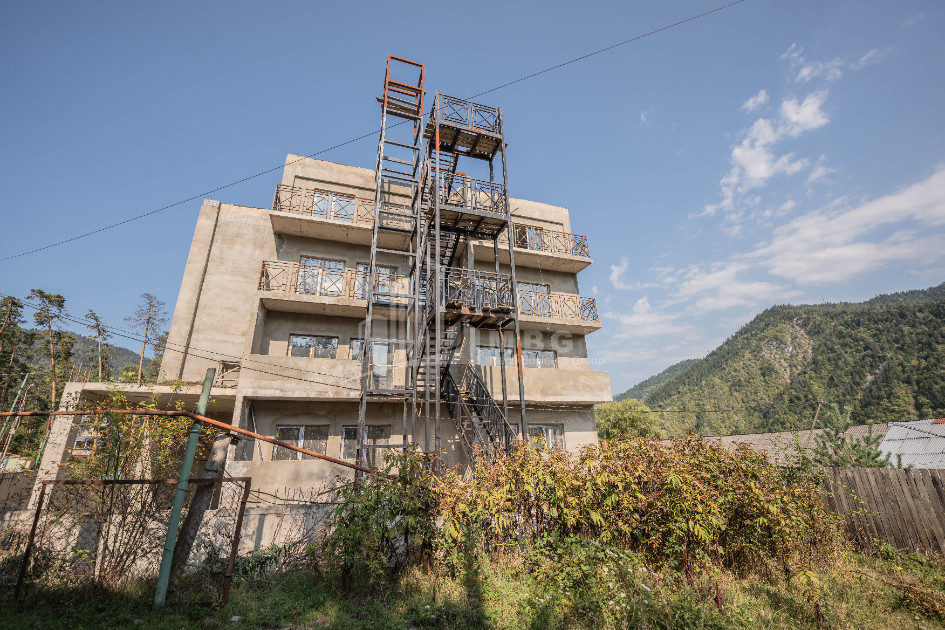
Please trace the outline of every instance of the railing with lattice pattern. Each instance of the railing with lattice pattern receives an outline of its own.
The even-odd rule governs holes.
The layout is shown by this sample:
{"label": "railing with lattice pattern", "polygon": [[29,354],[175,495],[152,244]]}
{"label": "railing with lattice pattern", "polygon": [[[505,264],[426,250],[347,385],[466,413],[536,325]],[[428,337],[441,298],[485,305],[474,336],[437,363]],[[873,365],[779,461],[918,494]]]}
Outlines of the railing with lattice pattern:
{"label": "railing with lattice pattern", "polygon": [[[512,224],[511,230],[514,237],[514,247],[531,251],[570,255],[578,257],[590,258],[588,241],[586,236],[534,226],[518,224]],[[500,244],[508,245],[508,232],[503,232],[499,238]]]}
{"label": "railing with lattice pattern", "polygon": [[[337,269],[285,261],[263,261],[258,286],[259,290],[288,294],[311,295],[322,297],[338,297],[362,300],[367,300],[368,272],[365,270],[346,268]],[[377,301],[387,303],[406,303],[409,290],[409,280],[406,276],[377,271],[375,279],[375,292],[382,294]]]}
{"label": "railing with lattice pattern", "polygon": [[526,290],[519,290],[519,314],[523,316],[563,319],[577,319],[590,322],[599,322],[595,299],[572,294]]}

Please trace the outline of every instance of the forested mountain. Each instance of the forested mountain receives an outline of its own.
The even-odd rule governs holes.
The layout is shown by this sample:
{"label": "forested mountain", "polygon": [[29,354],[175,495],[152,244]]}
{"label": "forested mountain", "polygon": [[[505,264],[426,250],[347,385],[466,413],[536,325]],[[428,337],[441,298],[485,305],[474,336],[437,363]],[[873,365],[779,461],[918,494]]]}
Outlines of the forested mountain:
{"label": "forested mountain", "polygon": [[[80,334],[71,333],[76,337],[72,350],[73,354],[73,363],[84,368],[93,367],[92,376],[97,378],[98,352],[96,340]],[[108,344],[103,351],[106,374],[120,375],[123,368],[128,365],[138,366],[140,354],[123,347]],[[150,358],[145,356],[145,366],[150,362]]]}
{"label": "forested mountain", "polygon": [[698,362],[698,359],[686,359],[671,366],[654,376],[648,378],[635,385],[623,393],[616,396],[614,400],[618,401],[630,398],[641,400],[645,400],[650,393],[665,383],[680,375],[690,367]]}
{"label": "forested mountain", "polygon": [[642,396],[651,409],[735,409],[723,412],[662,414],[662,430],[669,436],[692,430],[705,435],[774,431],[809,428],[819,400],[850,407],[855,423],[917,420],[945,415],[945,283],[929,289],[877,296],[867,302],[773,307],[761,313],[715,350]]}

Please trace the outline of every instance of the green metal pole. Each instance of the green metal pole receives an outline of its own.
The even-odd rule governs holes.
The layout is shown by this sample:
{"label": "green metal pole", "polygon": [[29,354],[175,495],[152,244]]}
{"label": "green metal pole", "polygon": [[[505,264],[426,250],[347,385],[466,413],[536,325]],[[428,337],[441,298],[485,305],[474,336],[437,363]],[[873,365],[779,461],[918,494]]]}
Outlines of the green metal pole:
{"label": "green metal pole", "polygon": [[[168,524],[166,539],[161,561],[159,575],[154,600],[154,608],[161,608],[165,602],[176,540],[184,501],[203,422],[194,418],[180,472],[179,480]],[[199,416],[205,414],[215,373],[215,368],[208,368],[196,411]]]}

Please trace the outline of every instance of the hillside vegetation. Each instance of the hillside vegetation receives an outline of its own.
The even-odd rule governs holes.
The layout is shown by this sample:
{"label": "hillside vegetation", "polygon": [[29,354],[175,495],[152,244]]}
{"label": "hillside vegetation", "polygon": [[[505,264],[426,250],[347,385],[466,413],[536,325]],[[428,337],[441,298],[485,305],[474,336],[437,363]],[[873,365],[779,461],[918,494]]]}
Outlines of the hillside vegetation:
{"label": "hillside vegetation", "polygon": [[877,296],[867,302],[773,307],[761,313],[715,350],[644,394],[641,400],[654,409],[734,409],[718,413],[661,413],[661,428],[666,435],[679,435],[691,430],[705,435],[777,431],[810,427],[818,401],[850,407],[855,423],[917,420],[945,415],[945,283],[929,289]]}

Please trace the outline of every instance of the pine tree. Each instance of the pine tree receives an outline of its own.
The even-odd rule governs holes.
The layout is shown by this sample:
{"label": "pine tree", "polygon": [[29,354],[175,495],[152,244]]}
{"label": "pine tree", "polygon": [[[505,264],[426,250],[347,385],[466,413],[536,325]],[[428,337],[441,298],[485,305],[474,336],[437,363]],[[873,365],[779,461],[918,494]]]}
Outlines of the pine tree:
{"label": "pine tree", "polygon": [[838,405],[832,404],[825,415],[825,430],[816,436],[817,444],[813,452],[813,460],[818,465],[826,467],[858,467],[881,468],[890,466],[890,456],[881,452],[878,447],[882,441],[882,436],[874,434],[872,421],[869,425],[868,434],[854,438],[846,434],[852,425],[850,406],[841,410]]}

